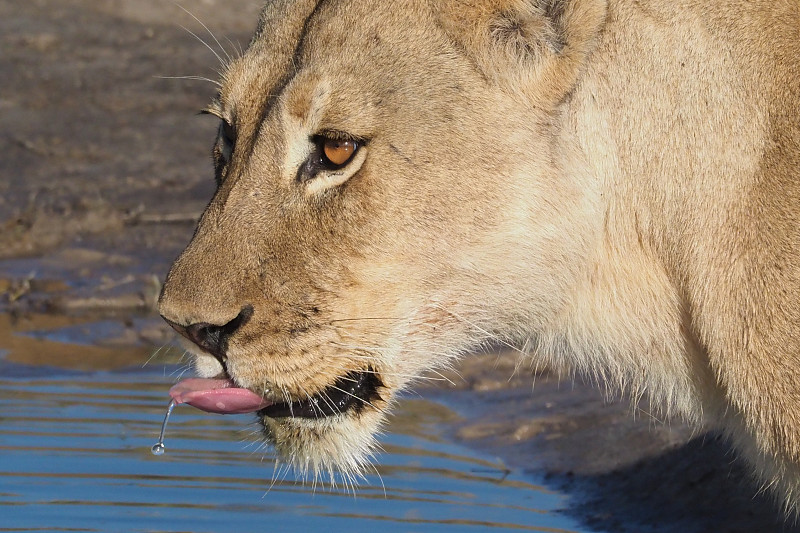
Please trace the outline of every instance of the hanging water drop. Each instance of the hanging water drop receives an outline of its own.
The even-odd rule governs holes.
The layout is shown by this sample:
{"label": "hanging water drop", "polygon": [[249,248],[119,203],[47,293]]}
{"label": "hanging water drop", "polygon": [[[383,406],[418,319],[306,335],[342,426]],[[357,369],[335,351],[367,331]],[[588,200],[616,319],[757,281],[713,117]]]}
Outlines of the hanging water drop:
{"label": "hanging water drop", "polygon": [[174,399],[169,402],[162,426],[158,442],[152,446],[151,451],[154,455],[158,456],[163,455],[165,451],[164,438],[166,427],[170,416],[177,402]]}

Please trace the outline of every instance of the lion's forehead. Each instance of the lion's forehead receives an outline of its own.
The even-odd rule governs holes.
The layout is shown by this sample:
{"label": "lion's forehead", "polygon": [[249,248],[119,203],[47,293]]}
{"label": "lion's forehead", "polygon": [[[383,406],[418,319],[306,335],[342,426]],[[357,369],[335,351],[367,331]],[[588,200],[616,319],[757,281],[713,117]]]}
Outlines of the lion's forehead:
{"label": "lion's forehead", "polygon": [[321,2],[317,0],[277,0],[266,4],[262,10],[256,31],[244,54],[229,63],[222,76],[222,86],[220,92],[220,98],[224,106],[239,117],[251,115],[262,116],[270,102],[292,78],[296,71],[296,58],[301,53],[298,49],[306,31],[308,23]]}
{"label": "lion's forehead", "polygon": [[[311,70],[318,80],[326,79],[343,92],[352,86],[362,92],[368,89],[385,97],[386,87],[393,87],[393,94],[402,94],[397,90],[410,81],[422,86],[431,72],[422,72],[423,68],[433,67],[447,41],[443,34],[432,21],[427,1],[411,0],[400,3],[381,2],[369,3],[346,0],[280,0],[268,4],[262,12],[256,33],[244,55],[230,65],[223,78],[222,100],[233,105],[255,107],[250,111],[264,117],[269,105],[275,102],[295,77]],[[310,84],[304,84],[308,91],[314,90]]]}

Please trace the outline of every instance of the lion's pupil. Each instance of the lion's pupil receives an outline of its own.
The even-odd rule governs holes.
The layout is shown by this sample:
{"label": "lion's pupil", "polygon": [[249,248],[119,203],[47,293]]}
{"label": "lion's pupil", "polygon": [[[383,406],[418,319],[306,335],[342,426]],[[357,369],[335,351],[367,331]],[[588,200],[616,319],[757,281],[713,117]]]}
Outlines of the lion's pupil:
{"label": "lion's pupil", "polygon": [[323,148],[325,156],[332,164],[339,166],[347,163],[356,151],[357,146],[354,141],[330,140],[325,140]]}

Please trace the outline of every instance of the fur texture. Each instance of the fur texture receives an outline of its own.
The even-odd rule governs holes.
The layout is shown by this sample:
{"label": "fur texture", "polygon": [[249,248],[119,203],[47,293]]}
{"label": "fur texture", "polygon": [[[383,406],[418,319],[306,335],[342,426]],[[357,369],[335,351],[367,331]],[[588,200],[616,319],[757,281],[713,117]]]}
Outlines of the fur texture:
{"label": "fur texture", "polygon": [[[579,372],[638,397],[647,394],[655,407],[726,431],[764,480],[796,511],[800,486],[800,107],[800,10],[796,2],[757,0],[695,2],[676,0],[410,0],[398,3],[339,0],[273,0],[265,8],[249,50],[227,67],[219,97],[209,109],[227,123],[214,146],[219,187],[191,242],[169,273],[161,299],[161,313],[174,323],[228,324],[246,304],[255,308],[251,320],[227,339],[226,371],[234,381],[281,402],[320,395],[350,371],[374,372],[382,381],[378,399],[360,409],[320,420],[263,419],[269,441],[303,469],[356,471],[368,456],[375,434],[398,391],[425,371],[446,365],[460,354],[490,339],[518,345],[543,364]],[[299,179],[322,140],[330,136],[357,140],[361,147],[348,165]],[[197,372],[209,377],[224,370],[218,361],[198,350]]]}

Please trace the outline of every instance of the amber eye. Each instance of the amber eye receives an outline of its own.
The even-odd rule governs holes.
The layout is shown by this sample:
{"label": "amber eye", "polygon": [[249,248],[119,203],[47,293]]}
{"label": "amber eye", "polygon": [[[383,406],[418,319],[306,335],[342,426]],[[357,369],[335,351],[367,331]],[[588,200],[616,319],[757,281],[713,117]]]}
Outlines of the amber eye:
{"label": "amber eye", "polygon": [[[302,165],[298,169],[297,178],[298,182],[307,182],[316,178],[321,173],[327,173],[328,178],[333,177],[349,176],[358,171],[365,158],[357,156],[367,144],[366,140],[358,139],[336,132],[330,132],[326,134],[319,134],[314,136],[309,140],[313,143],[314,148]],[[352,172],[348,174],[347,169],[351,167]]]}
{"label": "amber eye", "polygon": [[358,149],[358,143],[351,140],[347,140],[325,139],[323,142],[322,151],[326,160],[334,167],[341,167],[350,161]]}

